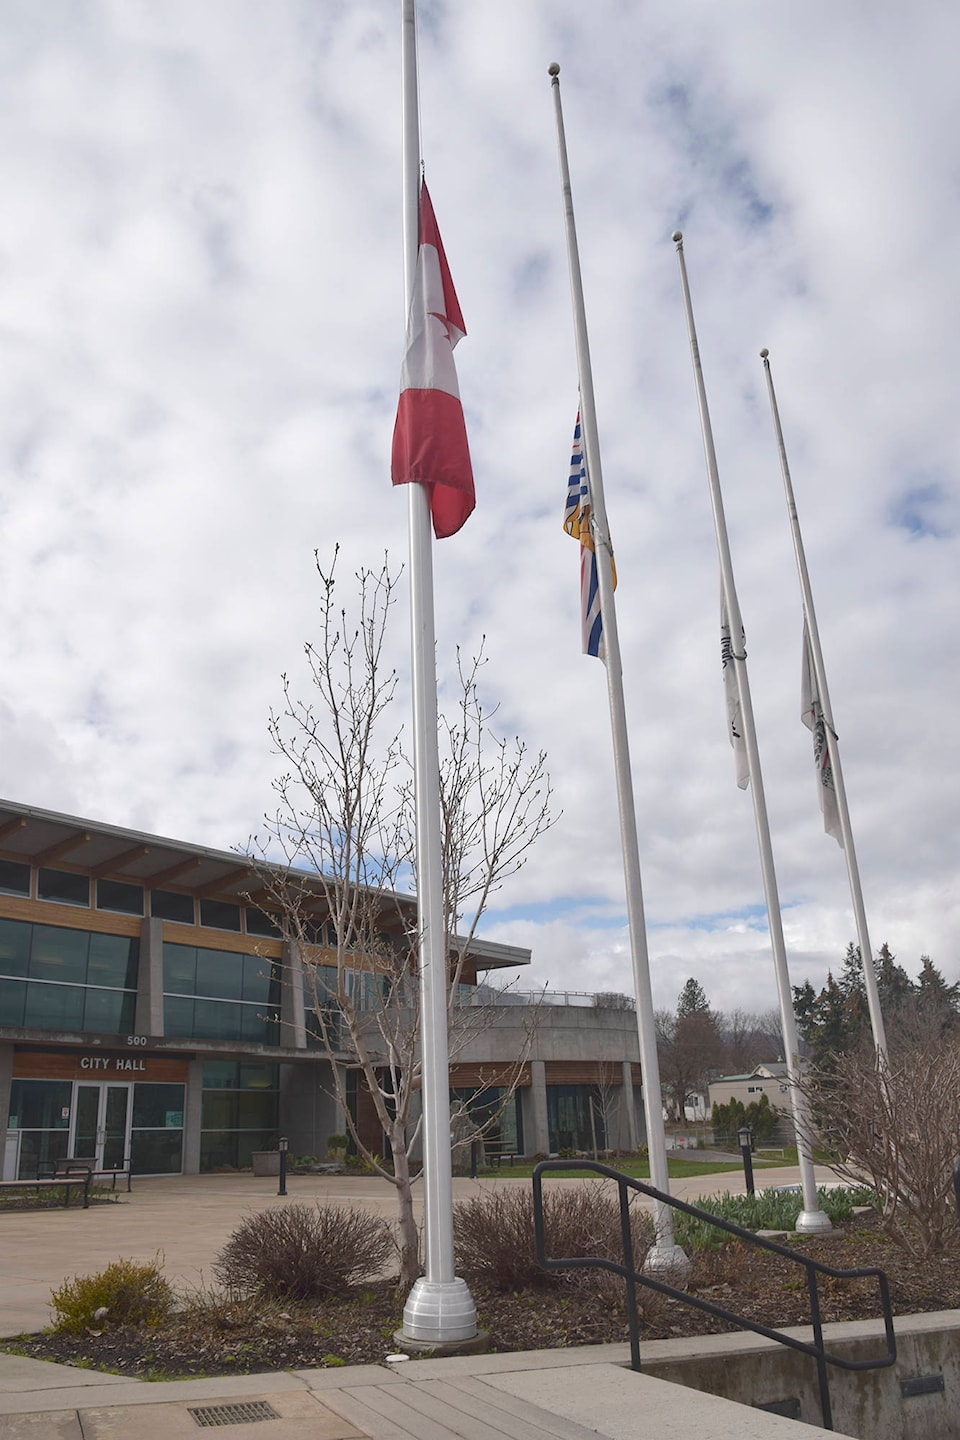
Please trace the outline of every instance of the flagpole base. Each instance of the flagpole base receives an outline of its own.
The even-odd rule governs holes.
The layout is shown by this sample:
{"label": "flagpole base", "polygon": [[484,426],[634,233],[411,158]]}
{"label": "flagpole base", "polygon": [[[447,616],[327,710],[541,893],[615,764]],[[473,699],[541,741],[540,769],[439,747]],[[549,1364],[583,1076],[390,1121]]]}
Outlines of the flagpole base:
{"label": "flagpole base", "polygon": [[397,1343],[403,1350],[405,1342],[434,1348],[449,1344],[461,1344],[474,1341],[478,1335],[476,1307],[465,1281],[458,1276],[449,1282],[430,1281],[421,1276],[415,1283],[404,1307],[402,1328],[397,1334]]}
{"label": "flagpole base", "polygon": [[807,1234],[824,1233],[833,1229],[832,1222],[823,1210],[805,1210],[800,1212],[795,1227],[796,1232]]}
{"label": "flagpole base", "polygon": [[684,1277],[690,1272],[690,1261],[682,1247],[674,1243],[663,1242],[652,1245],[643,1261],[642,1272],[658,1275],[668,1272]]}

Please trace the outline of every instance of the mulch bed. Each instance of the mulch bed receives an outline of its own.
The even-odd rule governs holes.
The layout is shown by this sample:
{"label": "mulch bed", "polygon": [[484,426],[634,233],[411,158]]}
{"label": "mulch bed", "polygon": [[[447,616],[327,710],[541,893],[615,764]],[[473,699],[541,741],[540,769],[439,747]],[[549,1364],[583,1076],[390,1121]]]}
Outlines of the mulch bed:
{"label": "mulch bed", "polygon": [[[2,1345],[37,1358],[109,1369],[125,1375],[162,1377],[253,1373],[344,1364],[377,1363],[396,1349],[392,1334],[400,1327],[403,1299],[392,1283],[359,1290],[348,1298],[307,1307],[221,1301],[179,1314],[162,1326],[149,1329],[122,1328],[72,1335],[45,1333]],[[481,1326],[491,1332],[493,1348],[501,1352],[553,1348],[626,1341],[628,1333],[622,1282],[603,1276],[598,1282],[579,1278],[542,1290],[500,1293],[471,1284]],[[888,1275],[895,1315],[960,1307],[960,1250],[925,1264],[912,1258],[863,1218],[838,1227],[827,1236],[791,1237],[791,1246],[835,1268],[881,1267]],[[701,1297],[771,1327],[802,1325],[809,1322],[804,1271],[783,1258],[734,1243],[718,1250],[697,1253],[687,1286]],[[677,1338],[739,1328],[646,1289],[641,1292],[642,1339]],[[823,1276],[819,1285],[825,1321],[878,1318],[880,1311],[875,1280],[836,1281]]]}

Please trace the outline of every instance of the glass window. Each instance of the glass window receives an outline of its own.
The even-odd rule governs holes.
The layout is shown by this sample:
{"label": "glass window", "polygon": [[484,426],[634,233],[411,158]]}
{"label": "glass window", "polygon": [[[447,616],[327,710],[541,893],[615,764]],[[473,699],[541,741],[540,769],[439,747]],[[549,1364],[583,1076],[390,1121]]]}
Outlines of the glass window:
{"label": "glass window", "polygon": [[164,1034],[169,1037],[192,1038],[194,1033],[194,999],[166,995],[164,999]]}
{"label": "glass window", "polygon": [[8,894],[29,896],[30,892],[31,868],[28,864],[0,859],[0,892]]}
{"label": "glass window", "polygon": [[27,1131],[21,1136],[18,1178],[23,1179],[37,1178],[41,1167],[47,1167],[50,1163],[66,1158],[69,1135],[66,1129],[48,1130]]}
{"label": "glass window", "polygon": [[240,1062],[238,1068],[238,1089],[279,1089],[279,1069],[277,1065]]}
{"label": "glass window", "polygon": [[139,916],[144,915],[144,888],[140,885],[106,879],[98,879],[96,883],[96,905],[98,909]]}
{"label": "glass window", "polygon": [[242,1129],[268,1129],[277,1125],[277,1092],[243,1092],[238,1096],[239,1104],[238,1126]]}
{"label": "glass window", "polygon": [[208,949],[198,949],[195,993],[199,996],[215,997],[221,999],[240,1000],[243,986],[243,957],[235,953]]}
{"label": "glass window", "polygon": [[89,907],[90,902],[90,885],[88,876],[71,872],[41,867],[38,873],[38,899],[61,903]]}
{"label": "glass window", "polygon": [[69,1127],[69,1119],[72,1096],[72,1081],[13,1079],[11,1086],[9,1119],[17,1123],[11,1128],[26,1129],[65,1129]]}
{"label": "glass window", "polygon": [[164,943],[163,948],[163,987],[165,993],[191,995],[195,994],[196,976],[196,948]]}
{"label": "glass window", "polygon": [[0,918],[0,973],[9,976],[24,976],[28,974],[32,927],[28,923]]}
{"label": "glass window", "polygon": [[238,1087],[238,1062],[217,1060],[205,1062],[203,1068],[203,1089],[234,1089]]}
{"label": "glass window", "polygon": [[200,924],[205,927],[240,932],[241,928],[241,910],[239,904],[224,901],[205,898],[200,899]]}
{"label": "glass window", "polygon": [[236,1129],[238,1122],[238,1107],[239,1097],[235,1091],[213,1091],[202,1095],[202,1129]]}
{"label": "glass window", "polygon": [[264,937],[279,937],[283,934],[278,916],[253,908],[247,908],[245,912],[246,930],[249,935]]}
{"label": "glass window", "polygon": [[274,966],[270,959],[249,955],[243,957],[242,999],[266,1005],[275,996],[274,975]]}
{"label": "glass window", "polygon": [[0,978],[0,1025],[22,1027],[26,995],[26,984],[21,980]]}
{"label": "glass window", "polygon": [[157,889],[151,891],[150,900],[151,916],[164,920],[191,925],[195,923],[194,900],[192,895],[171,891]]}
{"label": "glass window", "polygon": [[30,966],[30,978],[57,981],[63,983],[83,984],[86,980],[87,958],[90,938],[88,932],[35,924],[33,928],[33,939]]}
{"label": "glass window", "polygon": [[117,1034],[131,1034],[134,1026],[135,997],[133,993],[116,990],[88,988],[86,992],[84,1011],[83,1028],[86,1032]]}
{"label": "glass window", "polygon": [[134,1085],[132,1124],[134,1128],[183,1128],[184,1086],[180,1084],[161,1084],[140,1082]]}
{"label": "glass window", "polygon": [[243,1013],[241,1023],[241,1035],[243,1039],[256,1043],[278,1044],[278,1022],[271,1013],[263,1011],[252,1005],[241,1006]]}
{"label": "glass window", "polygon": [[24,1027],[82,1031],[85,991],[84,987],[31,982],[27,984],[27,996],[24,1019]]}
{"label": "glass window", "polygon": [[131,1171],[133,1175],[180,1173],[182,1166],[183,1129],[144,1130],[132,1130],[131,1137]]}
{"label": "glass window", "polygon": [[90,985],[108,986],[123,989],[135,989],[137,984],[137,965],[139,941],[135,938],[102,934],[91,934],[90,941],[87,981]]}
{"label": "glass window", "polygon": [[241,1012],[243,1007],[232,1003],[198,998],[194,1003],[194,1037],[236,1040],[242,1039],[242,1023]]}

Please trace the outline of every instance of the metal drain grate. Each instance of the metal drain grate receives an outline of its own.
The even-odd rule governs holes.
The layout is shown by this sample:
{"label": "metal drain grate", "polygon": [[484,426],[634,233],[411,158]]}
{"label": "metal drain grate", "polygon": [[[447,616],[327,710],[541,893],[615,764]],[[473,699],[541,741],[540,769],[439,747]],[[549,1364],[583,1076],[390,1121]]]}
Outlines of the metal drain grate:
{"label": "metal drain grate", "polygon": [[223,1426],[281,1418],[268,1402],[261,1401],[208,1406],[196,1408],[188,1408],[188,1412],[200,1427]]}

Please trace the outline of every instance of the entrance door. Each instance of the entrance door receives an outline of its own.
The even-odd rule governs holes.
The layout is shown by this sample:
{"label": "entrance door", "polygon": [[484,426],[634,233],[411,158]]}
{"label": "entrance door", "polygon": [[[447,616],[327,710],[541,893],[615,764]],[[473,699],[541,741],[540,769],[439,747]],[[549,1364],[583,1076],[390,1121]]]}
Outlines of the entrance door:
{"label": "entrance door", "polygon": [[131,1086],[127,1084],[77,1082],[74,1107],[74,1124],[70,1154],[80,1157],[95,1157],[97,1169],[120,1169],[129,1155],[131,1114],[130,1097]]}

